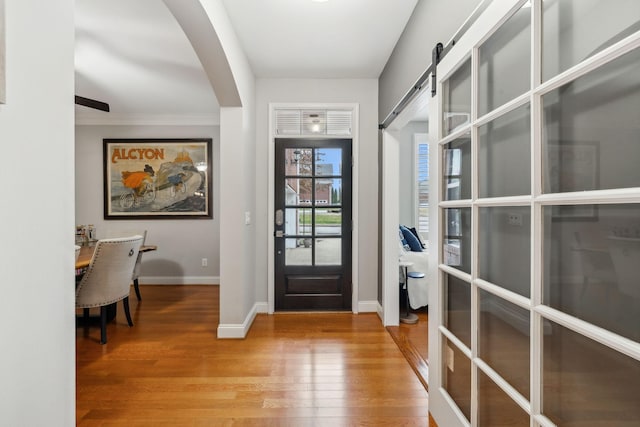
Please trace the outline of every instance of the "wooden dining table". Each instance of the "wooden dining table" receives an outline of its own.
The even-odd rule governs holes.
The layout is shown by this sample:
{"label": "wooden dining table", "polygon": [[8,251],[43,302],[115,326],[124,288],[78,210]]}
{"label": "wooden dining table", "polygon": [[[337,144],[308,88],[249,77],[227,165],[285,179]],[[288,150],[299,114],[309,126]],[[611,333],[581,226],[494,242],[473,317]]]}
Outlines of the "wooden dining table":
{"label": "wooden dining table", "polygon": [[[93,256],[95,249],[96,245],[85,245],[81,246],[80,253],[76,261],[75,266],[76,270],[80,270],[88,267]],[[143,253],[157,250],[157,245],[144,245],[140,247],[139,251]]]}

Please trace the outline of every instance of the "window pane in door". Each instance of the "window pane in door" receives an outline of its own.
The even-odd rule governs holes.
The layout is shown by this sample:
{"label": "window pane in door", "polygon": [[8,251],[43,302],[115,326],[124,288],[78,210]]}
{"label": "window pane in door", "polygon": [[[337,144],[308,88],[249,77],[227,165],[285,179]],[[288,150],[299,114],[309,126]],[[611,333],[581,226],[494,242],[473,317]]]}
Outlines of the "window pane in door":
{"label": "window pane in door", "polygon": [[545,328],[543,351],[543,376],[542,380],[543,404],[542,413],[557,425],[594,426],[636,426],[640,417],[640,406],[638,402],[640,394],[640,362],[557,324],[549,321],[550,328]]}
{"label": "window pane in door", "polygon": [[548,193],[638,187],[640,183],[640,168],[637,163],[640,158],[640,77],[640,47],[617,59],[543,96],[543,119],[545,128],[543,144],[544,192]]}
{"label": "window pane in door", "polygon": [[530,273],[531,211],[528,206],[514,206],[510,207],[479,207],[479,244],[478,257],[479,263],[478,274],[480,278],[523,296],[530,297]]}
{"label": "window pane in door", "polygon": [[442,372],[442,386],[447,392],[468,420],[471,420],[471,362],[462,351],[461,351],[445,337],[442,337],[443,345],[442,350],[443,352],[441,360],[443,361]]}
{"label": "window pane in door", "polygon": [[298,235],[310,235],[311,233],[312,210],[308,208],[304,209],[297,209],[287,208],[285,211],[285,234],[289,236]]}
{"label": "window pane in door", "polygon": [[444,233],[443,256],[445,264],[456,268],[470,274],[471,262],[471,208],[450,208],[444,210]]}
{"label": "window pane in door", "polygon": [[521,394],[529,400],[530,392],[530,315],[529,311],[481,289],[479,292],[480,302],[479,336],[478,343],[478,356]]}
{"label": "window pane in door", "polygon": [[478,157],[479,181],[479,198],[525,195],[531,194],[531,178],[530,174],[531,166],[530,106],[527,104],[503,115],[479,128],[479,153]]}
{"label": "window pane in door", "polygon": [[459,138],[444,146],[443,153],[443,168],[444,176],[443,183],[444,187],[443,192],[443,200],[454,200],[469,199],[471,196],[471,139],[468,134],[463,137]]}
{"label": "window pane in door", "polygon": [[341,209],[336,209],[332,208],[328,209],[323,209],[317,208],[315,211],[315,235],[341,235],[342,225],[342,213]]}
{"label": "window pane in door", "polygon": [[304,176],[308,176],[312,174],[312,165],[313,155],[312,157],[313,150],[309,148],[287,148],[285,151],[285,175]]}
{"label": "window pane in door", "polygon": [[312,178],[287,178],[285,181],[285,204],[289,206],[302,205],[310,205],[312,198]]}
{"label": "window pane in door", "polygon": [[312,250],[311,246],[312,240],[311,238],[285,238],[285,265],[290,266],[308,266],[312,265]]}
{"label": "window pane in door", "polygon": [[545,0],[543,4],[543,44],[542,48],[543,58],[543,77],[545,81],[583,61],[640,29],[640,2],[633,0]]}
{"label": "window pane in door", "polygon": [[341,205],[342,201],[342,180],[335,178],[317,178],[315,181],[315,205]]}
{"label": "window pane in door", "polygon": [[320,239],[314,239],[316,251],[316,265],[322,265],[326,266],[331,265],[335,266],[342,265],[342,238],[322,238]]}
{"label": "window pane in door", "polygon": [[471,347],[471,288],[470,284],[452,275],[446,275],[444,290],[445,295],[444,318],[445,319],[444,326],[448,329],[469,348]]}
{"label": "window pane in door", "polygon": [[640,343],[640,281],[638,277],[640,262],[640,204],[613,204],[609,205],[544,206],[544,234],[548,240],[548,255],[544,260],[544,288],[543,303],[581,319]]}
{"label": "window pane in door", "polygon": [[336,148],[322,148],[315,150],[316,162],[316,167],[315,176],[340,176],[342,171],[342,149]]}
{"label": "window pane in door", "polygon": [[530,418],[528,414],[484,373],[478,369],[479,394],[478,392],[478,427],[530,427]]}
{"label": "window pane in door", "polygon": [[512,16],[486,41],[479,47],[479,89],[478,102],[479,116],[483,115],[524,93],[530,88],[531,12],[531,7],[523,7]]}
{"label": "window pane in door", "polygon": [[471,59],[467,59],[443,84],[443,136],[448,135],[457,129],[469,123],[470,123],[471,103]]}

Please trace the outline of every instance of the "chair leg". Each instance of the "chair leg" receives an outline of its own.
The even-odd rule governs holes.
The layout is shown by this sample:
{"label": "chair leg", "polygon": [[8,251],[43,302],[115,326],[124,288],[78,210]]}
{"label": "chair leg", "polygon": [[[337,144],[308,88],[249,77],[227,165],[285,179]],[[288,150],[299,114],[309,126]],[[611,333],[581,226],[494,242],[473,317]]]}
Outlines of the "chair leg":
{"label": "chair leg", "polygon": [[141,296],[139,288],[139,282],[137,278],[133,280],[134,288],[136,295],[138,301],[141,301]]}
{"label": "chair leg", "polygon": [[123,305],[128,324],[131,328],[133,325],[133,324],[130,313],[129,304],[129,297],[125,297],[123,300]]}
{"label": "chair leg", "polygon": [[88,308],[83,308],[83,320],[86,326],[87,325],[88,325],[90,317],[90,309]]}
{"label": "chair leg", "polygon": [[107,307],[105,306],[101,306],[100,308],[100,312],[101,334],[101,344],[106,344],[107,342]]}

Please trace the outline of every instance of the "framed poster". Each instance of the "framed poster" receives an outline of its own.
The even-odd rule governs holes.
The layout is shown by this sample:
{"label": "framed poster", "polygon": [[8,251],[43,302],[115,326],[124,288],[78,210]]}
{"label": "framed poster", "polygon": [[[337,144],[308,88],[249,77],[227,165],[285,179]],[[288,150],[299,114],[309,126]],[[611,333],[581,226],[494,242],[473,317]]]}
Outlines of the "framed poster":
{"label": "framed poster", "polygon": [[199,219],[212,219],[212,138],[200,139],[103,139],[104,192],[104,219],[174,219],[178,218]]}

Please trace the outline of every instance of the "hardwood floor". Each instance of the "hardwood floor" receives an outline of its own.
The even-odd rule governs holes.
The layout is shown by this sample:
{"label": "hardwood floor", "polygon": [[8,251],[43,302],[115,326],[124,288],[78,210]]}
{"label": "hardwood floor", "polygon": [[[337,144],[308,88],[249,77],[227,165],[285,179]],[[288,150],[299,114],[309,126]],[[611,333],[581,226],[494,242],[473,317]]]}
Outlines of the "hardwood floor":
{"label": "hardwood floor", "polygon": [[99,327],[77,328],[77,384],[76,419],[79,426],[428,426],[427,393],[392,339],[375,314],[326,313],[258,315],[246,340],[216,340],[219,301],[218,286],[146,286],[141,287],[143,301],[130,300],[134,327],[127,327],[120,303],[117,317],[108,327],[108,345],[99,345]]}
{"label": "hardwood floor", "polygon": [[411,311],[418,316],[418,322],[414,324],[407,324],[401,323],[396,327],[387,327],[387,329],[422,384],[428,391],[428,309],[425,307]]}

